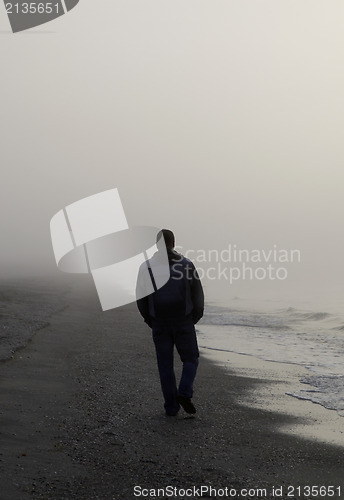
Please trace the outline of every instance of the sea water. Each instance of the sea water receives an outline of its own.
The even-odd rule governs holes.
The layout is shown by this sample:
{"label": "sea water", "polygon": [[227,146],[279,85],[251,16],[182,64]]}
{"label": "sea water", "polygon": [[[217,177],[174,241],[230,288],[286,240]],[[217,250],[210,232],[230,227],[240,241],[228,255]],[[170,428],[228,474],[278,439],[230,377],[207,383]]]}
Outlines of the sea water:
{"label": "sea water", "polygon": [[198,326],[200,347],[207,349],[214,349],[254,356],[263,360],[300,365],[309,368],[309,375],[301,380],[305,389],[289,393],[292,396],[318,403],[328,409],[335,410],[344,417],[344,316],[341,312],[339,303],[321,307],[319,303],[298,302],[292,305],[282,301],[254,302],[237,300],[226,306],[208,305],[204,317]]}

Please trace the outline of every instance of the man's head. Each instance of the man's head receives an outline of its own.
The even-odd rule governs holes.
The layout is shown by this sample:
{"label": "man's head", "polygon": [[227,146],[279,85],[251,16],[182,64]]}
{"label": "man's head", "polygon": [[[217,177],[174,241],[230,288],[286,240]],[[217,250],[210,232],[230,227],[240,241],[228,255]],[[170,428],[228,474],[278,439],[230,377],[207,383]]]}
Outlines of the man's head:
{"label": "man's head", "polygon": [[174,235],[172,231],[167,229],[162,229],[157,235],[157,244],[161,239],[163,236],[166,247],[168,250],[172,250],[174,248],[175,244],[175,239]]}

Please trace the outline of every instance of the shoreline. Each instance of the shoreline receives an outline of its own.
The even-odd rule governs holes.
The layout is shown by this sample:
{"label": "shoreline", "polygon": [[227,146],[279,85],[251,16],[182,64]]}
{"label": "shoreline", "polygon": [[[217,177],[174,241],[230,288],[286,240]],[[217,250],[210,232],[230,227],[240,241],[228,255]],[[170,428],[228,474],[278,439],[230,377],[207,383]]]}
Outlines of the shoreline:
{"label": "shoreline", "polygon": [[[90,280],[78,277],[78,286],[67,295],[68,307],[52,316],[47,327],[37,332],[29,344],[10,360],[0,364],[0,472],[3,500],[129,500],[134,499],[134,486],[153,489],[166,487],[187,488],[204,486],[216,488],[233,488],[239,493],[246,488],[261,488],[267,493],[249,497],[263,499],[290,498],[290,489],[312,485],[343,488],[342,469],[344,448],[280,433],[279,428],[302,422],[299,417],[241,404],[265,387],[267,381],[254,377],[248,377],[217,365],[202,355],[195,385],[196,418],[191,418],[181,412],[177,418],[164,418],[163,404],[151,333],[141,320],[135,304],[105,312],[101,311],[96,293]],[[277,497],[273,487],[282,487],[282,494]],[[191,496],[169,496],[183,500]]]}
{"label": "shoreline", "polygon": [[287,424],[279,428],[280,432],[305,438],[325,443],[344,447],[344,418],[335,410],[331,410],[309,400],[298,398],[286,393],[298,392],[306,386],[299,380],[309,374],[309,370],[305,367],[294,364],[263,360],[250,355],[212,349],[202,348],[201,350],[204,357],[210,360],[227,371],[229,369],[239,376],[256,379],[264,382],[256,391],[248,391],[241,404],[258,409],[265,409],[269,411],[297,417],[301,422],[292,425]]}
{"label": "shoreline", "polygon": [[65,297],[70,289],[70,284],[67,280],[57,279],[54,278],[53,285],[51,285],[51,277],[28,277],[24,279],[14,278],[0,279],[0,363],[5,362],[13,358],[16,352],[25,348],[36,332],[49,326],[49,321],[51,316],[61,311],[65,308],[67,303]]}

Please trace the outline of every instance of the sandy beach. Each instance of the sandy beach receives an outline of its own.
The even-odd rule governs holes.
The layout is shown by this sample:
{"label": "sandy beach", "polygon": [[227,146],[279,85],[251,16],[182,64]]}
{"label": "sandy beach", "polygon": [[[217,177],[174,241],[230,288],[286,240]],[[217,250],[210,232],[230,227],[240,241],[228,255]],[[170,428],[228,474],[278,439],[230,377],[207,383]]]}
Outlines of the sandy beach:
{"label": "sandy beach", "polygon": [[[332,440],[317,439],[316,422],[318,405],[282,397],[284,374],[264,376],[266,367],[245,366],[240,358],[230,355],[225,368],[202,354],[195,389],[196,418],[190,418],[184,413],[175,418],[165,418],[150,330],[143,324],[134,304],[102,313],[92,283],[84,277],[77,277],[78,286],[65,295],[66,307],[50,316],[45,326],[36,332],[26,347],[17,351],[12,358],[0,364],[0,454],[1,500],[44,499],[130,500],[136,498],[291,498],[340,498],[343,493],[343,470],[344,448],[335,436]],[[308,415],[284,407],[282,401],[307,409]],[[311,429],[307,436],[299,432],[285,432],[285,428],[296,429],[306,425]],[[280,399],[271,396],[272,405],[267,405],[268,395],[279,387]],[[309,495],[308,486],[313,487],[313,494]]]}

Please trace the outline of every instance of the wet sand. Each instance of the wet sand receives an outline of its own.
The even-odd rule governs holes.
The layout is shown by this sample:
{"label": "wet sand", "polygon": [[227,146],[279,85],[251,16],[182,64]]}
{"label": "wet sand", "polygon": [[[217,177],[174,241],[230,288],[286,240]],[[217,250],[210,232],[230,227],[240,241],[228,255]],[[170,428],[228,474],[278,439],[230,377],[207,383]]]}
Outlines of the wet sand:
{"label": "wet sand", "polygon": [[[195,387],[196,418],[190,418],[184,413],[175,418],[165,418],[150,329],[140,320],[135,304],[102,313],[94,288],[88,280],[78,276],[79,287],[67,295],[67,308],[49,317],[49,325],[37,332],[30,343],[10,360],[0,363],[0,468],[1,500],[43,499],[132,500],[141,488],[196,488],[193,496],[178,490],[179,495],[170,496],[160,490],[158,498],[201,498],[224,498],[227,489],[227,498],[310,498],[303,486],[341,487],[344,495],[343,474],[344,447],[281,432],[281,428],[303,424],[307,417],[289,415],[257,405],[259,390],[280,382],[254,375],[218,366],[202,355]],[[320,497],[319,493],[311,498],[341,498],[337,489],[333,497],[330,489]],[[248,496],[240,490],[249,488],[262,490]],[[152,492],[144,498],[155,498]]]}
{"label": "wet sand", "polygon": [[225,370],[234,370],[235,374],[252,379],[264,381],[259,387],[247,391],[241,400],[241,404],[261,409],[268,409],[274,412],[299,417],[280,426],[279,430],[287,434],[308,438],[327,444],[332,444],[344,447],[344,417],[340,416],[336,410],[329,410],[318,404],[289,395],[309,388],[299,380],[309,376],[310,371],[299,365],[266,361],[251,356],[218,350],[200,349],[203,355]]}

